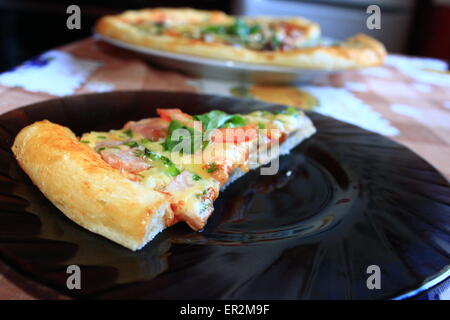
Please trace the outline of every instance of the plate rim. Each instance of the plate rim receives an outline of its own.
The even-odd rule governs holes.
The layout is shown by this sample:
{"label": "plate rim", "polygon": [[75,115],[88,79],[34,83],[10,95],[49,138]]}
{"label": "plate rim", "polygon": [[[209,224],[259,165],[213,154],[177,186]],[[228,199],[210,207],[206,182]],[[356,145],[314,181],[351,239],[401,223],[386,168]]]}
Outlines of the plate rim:
{"label": "plate rim", "polygon": [[94,32],[94,39],[99,39],[117,47],[135,52],[146,55],[154,55],[162,58],[166,58],[185,63],[192,63],[204,65],[209,67],[224,68],[229,70],[254,72],[277,73],[282,73],[292,75],[303,75],[307,73],[324,75],[333,73],[354,70],[352,69],[313,69],[292,67],[241,62],[237,61],[211,58],[191,55],[161,50],[133,44],[101,34],[97,32]]}

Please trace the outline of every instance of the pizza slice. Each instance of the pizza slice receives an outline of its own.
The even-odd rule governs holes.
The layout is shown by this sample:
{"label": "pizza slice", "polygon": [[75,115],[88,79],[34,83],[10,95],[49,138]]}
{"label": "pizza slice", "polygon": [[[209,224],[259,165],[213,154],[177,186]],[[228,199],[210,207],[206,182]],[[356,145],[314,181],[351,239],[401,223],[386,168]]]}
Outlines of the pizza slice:
{"label": "pizza slice", "polygon": [[12,149],[20,165],[47,198],[69,218],[86,229],[103,236],[132,250],[140,249],[164,229],[183,220],[195,231],[204,227],[213,210],[213,202],[227,185],[249,171],[267,163],[290,150],[316,131],[312,123],[299,109],[288,108],[278,112],[258,111],[247,114],[230,114],[217,110],[197,115],[189,115],[178,109],[156,109],[159,117],[127,122],[122,129],[105,132],[88,132],[78,138],[67,128],[44,120],[26,127],[17,135]]}
{"label": "pizza slice", "polygon": [[366,35],[358,34],[344,41],[327,42],[321,38],[320,25],[300,17],[277,18],[273,17],[239,17],[231,16],[219,11],[210,11],[185,8],[172,9],[168,8],[130,10],[118,15],[102,17],[97,23],[96,30],[102,36],[149,48],[178,53],[217,59],[231,60],[240,62],[294,67],[310,69],[347,69],[379,65],[383,62],[386,52],[383,44]]}

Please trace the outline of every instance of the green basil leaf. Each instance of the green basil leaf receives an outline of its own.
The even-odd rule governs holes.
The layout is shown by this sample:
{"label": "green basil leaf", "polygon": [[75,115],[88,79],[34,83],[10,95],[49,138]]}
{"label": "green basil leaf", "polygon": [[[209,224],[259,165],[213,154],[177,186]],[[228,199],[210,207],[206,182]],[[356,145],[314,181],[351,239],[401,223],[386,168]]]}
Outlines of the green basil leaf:
{"label": "green basil leaf", "polygon": [[207,168],[207,172],[210,173],[212,173],[218,170],[219,168],[215,162],[214,162],[210,164],[209,164]]}
{"label": "green basil leaf", "polygon": [[126,130],[124,130],[123,133],[127,136],[131,138],[133,137],[133,133],[132,130],[128,129]]}
{"label": "green basil leaf", "polygon": [[207,113],[200,115],[194,116],[194,119],[201,122],[205,131],[213,130],[219,128],[232,128],[241,127],[246,125],[246,121],[242,116],[238,115],[231,115],[219,110],[214,110]]}
{"label": "green basil leaf", "polygon": [[135,154],[136,156],[140,156],[151,160],[152,161],[158,161],[163,164],[165,168],[164,173],[170,176],[176,176],[181,173],[180,172],[180,171],[174,163],[168,158],[158,153],[156,153],[152,151],[145,147],[143,151],[139,150],[136,150]]}
{"label": "green basil leaf", "polygon": [[123,144],[131,148],[136,148],[140,145],[137,142],[133,141],[128,141],[124,143]]}
{"label": "green basil leaf", "polygon": [[184,129],[188,131],[189,135],[190,143],[190,147],[188,151],[191,153],[195,153],[199,149],[202,147],[202,133],[194,129],[183,124],[176,120],[172,120],[169,125],[168,134],[165,140],[162,144],[163,148],[167,151],[172,151],[177,145],[181,144],[186,137],[181,135],[176,140],[173,136],[174,132],[179,129]]}
{"label": "green basil leaf", "polygon": [[289,107],[285,109],[282,109],[284,110],[274,112],[274,114],[284,114],[292,116],[299,116],[300,114],[300,110],[297,108],[293,107]]}

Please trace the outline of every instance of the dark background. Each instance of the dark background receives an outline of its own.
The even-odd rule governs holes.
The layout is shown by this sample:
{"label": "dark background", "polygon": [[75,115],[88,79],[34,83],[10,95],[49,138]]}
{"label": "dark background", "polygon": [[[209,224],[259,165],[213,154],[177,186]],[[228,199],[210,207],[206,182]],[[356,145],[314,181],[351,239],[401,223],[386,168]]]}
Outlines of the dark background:
{"label": "dark background", "polygon": [[[0,0],[0,72],[9,69],[34,56],[47,50],[91,35],[92,27],[97,19],[103,15],[120,12],[129,9],[163,6],[168,7],[177,7],[181,6],[208,9],[215,9],[222,10],[228,13],[239,13],[240,0],[219,1],[213,0],[170,0],[164,1],[142,0],[96,0],[92,1],[80,0],[71,2],[52,0],[37,1],[25,0]],[[450,60],[450,6],[441,6],[430,0],[416,0],[416,6],[407,41],[407,45],[402,53],[421,56],[430,56]],[[67,15],[66,8],[73,3],[80,6],[82,14],[82,30],[67,30],[66,25]],[[314,2],[326,6],[331,4],[336,5],[337,0],[318,0]],[[341,0],[342,6],[349,6],[345,0]],[[298,1],[312,4],[312,0]],[[274,0],[275,6],[278,1]]]}
{"label": "dark background", "polygon": [[[0,57],[0,72],[13,67],[23,61],[47,50],[91,35],[93,25],[98,18],[107,14],[117,13],[129,9],[157,6],[186,6],[211,9],[218,8],[230,12],[230,2],[205,0],[201,1],[174,1],[170,0],[164,1],[132,0],[101,0],[89,1],[83,0],[67,1],[47,0],[41,1],[19,0],[0,0]],[[81,9],[81,30],[70,30],[66,28],[66,21],[69,16],[66,12],[67,6],[77,4]]]}

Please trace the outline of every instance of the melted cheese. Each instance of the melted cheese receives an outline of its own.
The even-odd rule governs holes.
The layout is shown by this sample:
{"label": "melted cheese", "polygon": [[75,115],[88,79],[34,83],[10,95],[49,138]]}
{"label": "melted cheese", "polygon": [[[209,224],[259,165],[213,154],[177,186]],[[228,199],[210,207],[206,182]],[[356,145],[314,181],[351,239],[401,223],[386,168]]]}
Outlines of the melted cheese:
{"label": "melted cheese", "polygon": [[[238,167],[245,171],[248,170],[247,165],[249,158],[249,153],[256,150],[258,143],[257,139],[238,144],[217,142],[210,142],[204,150],[200,150],[193,154],[177,154],[166,151],[162,145],[163,140],[150,142],[137,132],[126,130],[112,130],[108,132],[91,132],[85,134],[79,139],[90,147],[97,151],[101,148],[117,148],[122,149],[130,147],[125,145],[107,146],[112,142],[116,144],[137,142],[141,151],[145,148],[156,154],[170,159],[178,169],[180,173],[186,170],[193,174],[192,181],[184,188],[171,191],[174,201],[174,211],[185,215],[197,217],[207,217],[213,209],[212,204],[218,194],[221,185],[228,181],[219,181],[214,171],[208,173],[208,165],[213,164],[218,166],[225,171],[225,180],[229,172]],[[258,111],[243,116],[249,124],[256,124],[261,129],[259,135],[263,137],[259,141],[260,145],[269,144],[270,140],[264,134],[265,130],[277,129],[283,134],[288,134],[299,127],[300,123],[297,115],[277,114]],[[149,160],[152,167],[137,174],[140,178],[136,183],[141,183],[151,189],[167,192],[166,188],[171,182],[175,181],[176,177],[167,173],[167,165],[161,160]]]}
{"label": "melted cheese", "polygon": [[299,128],[300,124],[299,119],[299,115],[275,114],[260,111],[256,111],[246,115],[242,115],[248,122],[256,124],[263,124],[265,129],[278,129],[283,133],[287,134]]}

